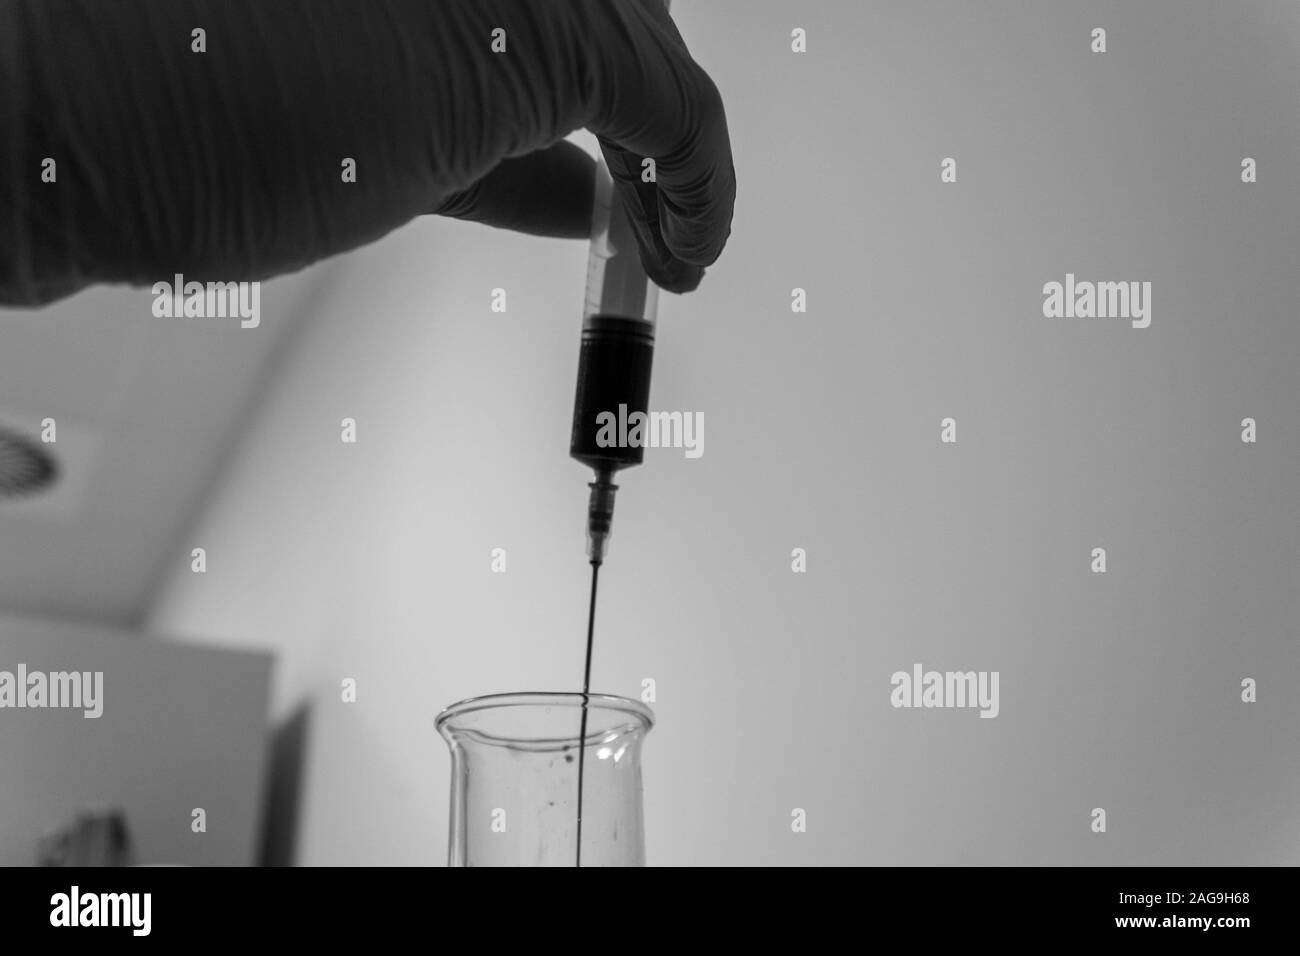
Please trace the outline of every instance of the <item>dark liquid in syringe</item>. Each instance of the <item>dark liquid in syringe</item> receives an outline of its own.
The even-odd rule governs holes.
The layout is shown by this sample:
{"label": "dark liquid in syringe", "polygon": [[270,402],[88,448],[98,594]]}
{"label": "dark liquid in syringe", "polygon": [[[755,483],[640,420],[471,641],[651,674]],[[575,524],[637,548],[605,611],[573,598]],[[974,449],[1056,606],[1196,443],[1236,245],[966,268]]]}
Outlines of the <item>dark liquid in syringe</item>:
{"label": "dark liquid in syringe", "polygon": [[[570,447],[570,456],[598,471],[614,471],[641,463],[644,457],[644,446],[623,443],[622,424],[633,412],[647,412],[654,350],[654,326],[645,320],[599,315],[590,317],[584,323],[581,343]],[[605,414],[613,415],[613,429],[602,429],[600,423]]]}

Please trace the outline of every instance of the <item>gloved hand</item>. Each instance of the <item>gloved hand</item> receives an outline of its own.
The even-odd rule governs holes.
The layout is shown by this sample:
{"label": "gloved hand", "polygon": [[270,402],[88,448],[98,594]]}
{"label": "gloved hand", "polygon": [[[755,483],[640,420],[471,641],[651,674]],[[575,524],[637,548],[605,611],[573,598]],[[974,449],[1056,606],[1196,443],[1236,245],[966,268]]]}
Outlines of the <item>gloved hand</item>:
{"label": "gloved hand", "polygon": [[[595,133],[639,233],[643,263],[654,282],[671,291],[690,291],[719,255],[730,233],[735,184],[724,111],[716,86],[694,61],[658,0],[80,0],[0,0],[0,303],[38,305],[97,282],[151,284],[179,272],[194,281],[246,281],[282,274],[374,240],[422,213],[435,212],[542,235],[586,237],[589,226],[593,164],[583,151],[561,139],[584,126]],[[655,159],[657,184],[640,183],[642,157]],[[356,160],[356,182],[343,182],[344,160]],[[42,182],[45,158],[55,160],[55,182]],[[196,28],[205,31],[206,52],[194,52]],[[504,30],[504,52],[493,52],[494,31]]]}

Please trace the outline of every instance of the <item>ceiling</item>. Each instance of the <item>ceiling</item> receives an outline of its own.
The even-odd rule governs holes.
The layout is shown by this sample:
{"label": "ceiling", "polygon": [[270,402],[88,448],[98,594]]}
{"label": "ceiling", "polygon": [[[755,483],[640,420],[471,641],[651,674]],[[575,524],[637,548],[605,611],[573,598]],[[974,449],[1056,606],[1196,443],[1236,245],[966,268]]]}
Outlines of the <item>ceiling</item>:
{"label": "ceiling", "polygon": [[56,441],[49,446],[61,469],[56,487],[32,498],[0,500],[0,609],[131,625],[139,622],[166,562],[188,560],[189,548],[181,541],[246,420],[256,412],[259,394],[323,283],[322,269],[313,269],[261,285],[260,326],[242,329],[237,318],[157,318],[151,313],[154,298],[149,289],[99,288],[37,311],[0,309],[0,423],[38,438],[43,419],[54,419]]}

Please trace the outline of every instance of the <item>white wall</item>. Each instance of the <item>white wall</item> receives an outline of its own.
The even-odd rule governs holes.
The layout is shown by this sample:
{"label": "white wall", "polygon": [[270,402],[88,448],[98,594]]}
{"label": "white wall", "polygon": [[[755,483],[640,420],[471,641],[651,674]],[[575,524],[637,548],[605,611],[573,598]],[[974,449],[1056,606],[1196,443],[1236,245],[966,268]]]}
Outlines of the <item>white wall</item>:
{"label": "white wall", "polygon": [[[694,296],[663,299],[652,406],[705,412],[705,456],[694,462],[664,451],[624,481],[602,590],[594,689],[635,696],[645,676],[657,680],[659,722],[645,748],[650,863],[1296,863],[1300,823],[1296,680],[1293,491],[1300,437],[1294,414],[1294,260],[1300,137],[1293,122],[1296,20],[1282,3],[1241,15],[1217,6],[1108,5],[1076,14],[1066,5],[707,2],[676,5],[683,32],[724,91],[737,154],[739,205],[731,247]],[[276,712],[315,700],[300,847],[304,863],[439,863],[445,856],[447,761],[431,721],[441,706],[470,694],[579,685],[587,584],[581,529],[587,476],[566,457],[586,248],[429,219],[321,270],[333,293],[303,334],[203,518],[181,543],[151,621],[158,630],[273,647],[280,655]],[[1041,286],[1066,274],[1155,283],[1153,328],[1043,319]],[[891,709],[889,676],[917,662],[942,670],[1000,670],[1001,715]],[[1240,156],[1257,153],[1277,175],[1245,188],[1235,178]],[[1243,447],[1236,424],[1246,414],[1266,423],[1267,441]],[[1104,15],[1113,53],[1091,60],[1086,38]],[[809,28],[810,54],[788,52],[791,26]],[[938,443],[940,418],[959,419],[959,445]],[[942,157],[959,158],[959,184],[938,184]],[[1089,573],[1089,550],[1109,548],[1108,575]],[[1238,700],[1243,676],[1261,680],[1258,704]],[[790,314],[792,287],[808,289],[809,314]],[[1091,834],[1089,810],[1107,808],[1109,833]],[[791,548],[808,549],[808,574],[790,573]],[[360,423],[356,446],[338,440],[345,415]],[[509,291],[508,314],[488,311],[493,287]],[[508,573],[489,573],[492,548],[508,549]],[[208,549],[207,574],[189,572],[193,546]],[[355,706],[338,700],[345,677],[360,683]],[[808,833],[789,831],[793,807],[808,811]]]}

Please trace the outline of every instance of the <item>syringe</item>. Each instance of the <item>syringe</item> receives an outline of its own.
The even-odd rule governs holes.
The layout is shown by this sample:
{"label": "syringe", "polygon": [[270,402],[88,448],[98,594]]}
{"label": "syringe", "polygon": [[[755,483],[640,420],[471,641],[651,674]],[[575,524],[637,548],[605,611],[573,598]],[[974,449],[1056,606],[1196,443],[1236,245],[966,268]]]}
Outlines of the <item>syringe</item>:
{"label": "syringe", "polygon": [[587,515],[587,551],[592,571],[583,685],[583,700],[578,746],[578,784],[575,864],[581,867],[583,792],[588,711],[598,573],[606,555],[617,488],[612,479],[615,472],[643,461],[644,446],[627,442],[625,424],[634,412],[647,413],[658,291],[641,266],[635,236],[603,158],[597,162],[586,295],[571,438],[571,456],[594,470]]}
{"label": "syringe", "polygon": [[644,446],[627,444],[627,421],[634,412],[647,412],[653,355],[658,289],[648,278],[640,262],[636,238],[602,157],[596,167],[592,233],[570,452],[572,457],[593,469],[587,521],[587,552],[592,566],[600,566],[606,555],[617,485],[612,480],[615,471],[643,462]]}

